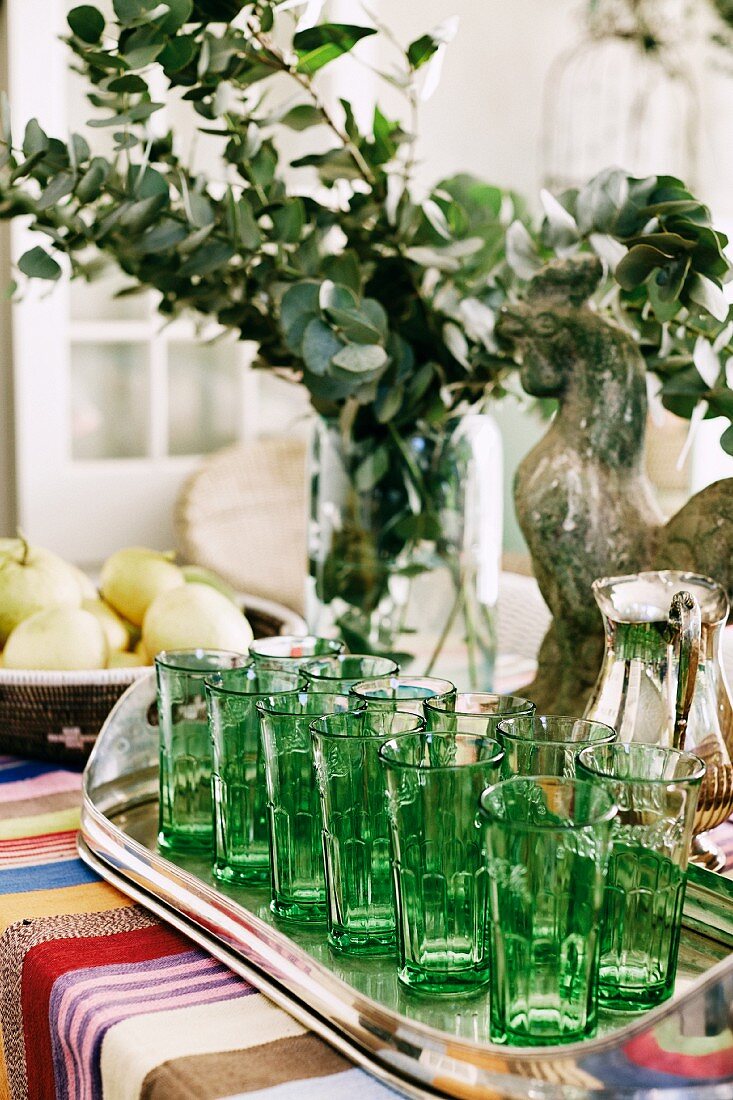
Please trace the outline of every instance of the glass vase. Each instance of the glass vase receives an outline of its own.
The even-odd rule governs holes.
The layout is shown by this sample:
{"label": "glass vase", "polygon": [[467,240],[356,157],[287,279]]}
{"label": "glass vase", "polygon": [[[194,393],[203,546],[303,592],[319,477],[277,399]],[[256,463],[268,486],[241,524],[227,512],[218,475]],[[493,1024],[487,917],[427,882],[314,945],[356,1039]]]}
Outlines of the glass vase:
{"label": "glass vase", "polygon": [[359,439],[345,433],[336,421],[319,419],[313,433],[310,457],[309,575],[307,609],[309,629],[320,635],[342,637],[350,651],[390,656],[410,675],[444,675],[468,690],[492,688],[496,649],[496,608],[502,537],[502,452],[499,431],[491,416],[476,413],[460,417],[433,429],[407,435],[385,427],[383,436]]}

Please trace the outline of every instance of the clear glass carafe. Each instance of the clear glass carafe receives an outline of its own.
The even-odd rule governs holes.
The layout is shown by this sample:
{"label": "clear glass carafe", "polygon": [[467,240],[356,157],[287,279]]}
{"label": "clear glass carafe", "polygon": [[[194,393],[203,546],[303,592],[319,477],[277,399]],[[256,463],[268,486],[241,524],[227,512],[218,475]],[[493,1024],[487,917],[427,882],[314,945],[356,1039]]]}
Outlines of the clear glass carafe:
{"label": "clear glass carafe", "polygon": [[[584,717],[606,722],[617,730],[619,742],[639,742],[684,748],[704,758],[713,782],[716,770],[729,774],[733,752],[733,707],[721,659],[722,632],[730,610],[724,588],[709,578],[691,573],[668,570],[595,580],[592,591],[603,616],[605,631],[605,657]],[[683,624],[675,617],[673,605],[679,608],[681,603],[692,610],[692,623]],[[688,592],[694,599],[677,598]],[[722,803],[718,811],[724,817]]]}

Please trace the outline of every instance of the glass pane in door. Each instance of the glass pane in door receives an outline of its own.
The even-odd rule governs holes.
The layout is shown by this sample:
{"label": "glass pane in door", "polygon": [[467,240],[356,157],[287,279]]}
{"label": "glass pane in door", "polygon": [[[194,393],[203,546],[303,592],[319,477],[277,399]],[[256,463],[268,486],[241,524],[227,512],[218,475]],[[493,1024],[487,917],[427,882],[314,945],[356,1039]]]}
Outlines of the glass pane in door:
{"label": "glass pane in door", "polygon": [[235,442],[239,436],[239,428],[242,417],[242,351],[236,344],[219,344],[207,345],[177,341],[168,344],[168,453],[172,455],[185,455],[207,453]]}
{"label": "glass pane in door", "polygon": [[143,344],[111,343],[74,343],[71,348],[71,453],[74,460],[92,460],[143,457],[148,453],[149,419],[149,380],[147,348]]}

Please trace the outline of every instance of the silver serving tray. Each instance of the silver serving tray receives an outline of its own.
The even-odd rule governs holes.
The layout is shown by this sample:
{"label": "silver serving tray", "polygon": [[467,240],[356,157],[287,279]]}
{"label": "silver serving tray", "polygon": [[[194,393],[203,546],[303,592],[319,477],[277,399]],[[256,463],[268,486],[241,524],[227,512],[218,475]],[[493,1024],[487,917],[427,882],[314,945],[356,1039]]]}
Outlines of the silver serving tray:
{"label": "silver serving tray", "polygon": [[733,883],[703,870],[690,869],[677,983],[673,999],[640,1017],[603,1016],[597,1038],[565,1047],[517,1049],[488,1043],[488,998],[447,1002],[418,999],[400,988],[390,960],[351,960],[328,951],[323,930],[282,926],[269,911],[269,892],[260,888],[224,888],[214,883],[206,862],[180,858],[174,862],[157,851],[158,730],[146,720],[156,698],[153,675],[132,685],[109,715],[84,773],[80,855],[100,875],[183,932],[261,989],[283,1008],[372,1073],[406,1095],[528,1100],[733,1100],[733,953]]}

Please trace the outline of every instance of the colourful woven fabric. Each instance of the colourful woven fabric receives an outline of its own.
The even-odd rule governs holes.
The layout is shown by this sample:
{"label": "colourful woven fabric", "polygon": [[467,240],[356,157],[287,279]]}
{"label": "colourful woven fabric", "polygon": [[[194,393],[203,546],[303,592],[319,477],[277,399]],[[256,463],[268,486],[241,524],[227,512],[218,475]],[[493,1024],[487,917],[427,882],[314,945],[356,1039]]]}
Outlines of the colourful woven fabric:
{"label": "colourful woven fabric", "polygon": [[[250,1100],[341,1100],[347,1092],[351,1100],[394,1100],[395,1093],[347,1061],[225,967],[90,873],[75,854],[75,831],[78,820],[80,775],[51,766],[0,757],[0,1016],[4,1057],[0,1062],[0,1100]],[[733,826],[716,832],[733,862]],[[636,1061],[643,1064],[644,1050],[638,1049]],[[710,1051],[711,1073],[717,1055]]]}
{"label": "colourful woven fabric", "polygon": [[177,1100],[260,1097],[264,1100],[340,1100],[346,1087],[355,1100],[393,1100],[395,1094],[349,1063],[231,971],[93,875],[75,854],[81,775],[48,765],[0,757],[0,1019],[3,1055],[0,1067],[0,1100]]}

